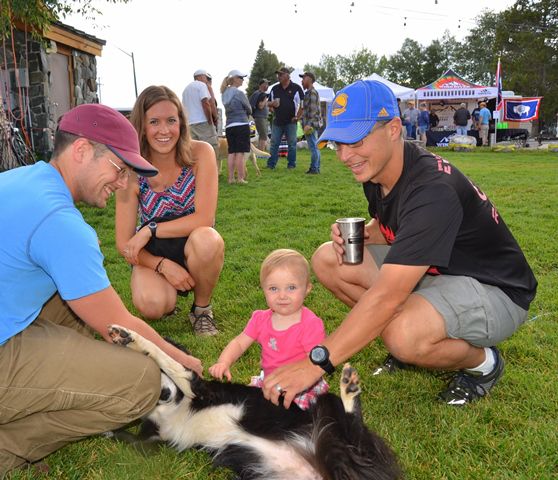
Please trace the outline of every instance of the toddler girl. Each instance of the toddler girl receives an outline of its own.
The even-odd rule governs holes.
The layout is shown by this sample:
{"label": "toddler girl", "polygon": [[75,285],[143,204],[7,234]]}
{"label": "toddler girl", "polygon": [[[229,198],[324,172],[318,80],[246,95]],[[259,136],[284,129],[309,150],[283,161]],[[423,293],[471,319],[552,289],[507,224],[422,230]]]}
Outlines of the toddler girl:
{"label": "toddler girl", "polygon": [[[298,252],[288,249],[278,249],[268,255],[262,264],[260,274],[260,282],[269,309],[254,311],[250,320],[243,332],[233,339],[224,349],[217,362],[209,368],[209,372],[213,377],[222,379],[223,375],[230,381],[232,377],[230,370],[231,365],[256,341],[262,346],[261,366],[263,370],[259,376],[252,378],[251,386],[262,387],[263,378],[280,366],[305,358],[313,347],[321,343],[325,337],[323,321],[302,304],[312,287],[310,280],[310,269],[307,260]],[[300,408],[307,409],[316,400],[317,396],[328,391],[328,384],[322,379],[312,387],[296,396],[294,400]]]}

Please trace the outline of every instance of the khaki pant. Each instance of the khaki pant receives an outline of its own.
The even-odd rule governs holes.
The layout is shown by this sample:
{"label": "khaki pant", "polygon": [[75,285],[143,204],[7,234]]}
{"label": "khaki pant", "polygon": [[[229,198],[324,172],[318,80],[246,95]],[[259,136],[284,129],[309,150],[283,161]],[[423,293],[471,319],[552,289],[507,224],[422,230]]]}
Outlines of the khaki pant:
{"label": "khaki pant", "polygon": [[94,339],[90,328],[78,319],[56,293],[43,308],[38,318],[24,330],[0,346],[0,479],[8,471],[25,463],[37,461],[70,442],[121,427],[144,415],[154,408],[160,393],[160,370],[152,360],[136,352]]}
{"label": "khaki pant", "polygon": [[214,150],[216,155],[217,160],[219,156],[219,143],[217,133],[214,125],[210,124],[207,122],[203,122],[201,123],[193,124],[189,126],[192,139],[207,142],[212,146]]}
{"label": "khaki pant", "polygon": [[487,124],[482,124],[480,127],[480,134],[483,147],[484,146],[488,146],[489,142],[488,140],[489,132],[489,125]]}

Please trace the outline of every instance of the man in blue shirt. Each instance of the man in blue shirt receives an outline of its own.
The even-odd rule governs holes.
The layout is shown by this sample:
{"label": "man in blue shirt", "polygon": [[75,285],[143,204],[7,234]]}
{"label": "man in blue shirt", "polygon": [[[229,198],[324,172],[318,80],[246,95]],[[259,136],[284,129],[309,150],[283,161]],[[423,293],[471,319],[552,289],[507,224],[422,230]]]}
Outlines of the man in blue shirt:
{"label": "man in blue shirt", "polygon": [[[115,190],[126,187],[131,170],[146,176],[154,176],[159,172],[141,156],[136,130],[123,115],[104,105],[91,104],[77,106],[62,117],[56,134],[53,157],[50,163],[39,162],[34,165],[15,169],[0,174],[0,213],[6,234],[0,245],[0,477],[14,468],[37,461],[71,441],[118,428],[146,414],[155,406],[160,394],[160,369],[149,359],[132,351],[111,345],[107,329],[109,324],[119,324],[135,331],[152,341],[183,365],[201,372],[201,363],[168,343],[143,321],[129,313],[107,277],[96,233],[84,220],[74,201],[103,208]],[[103,337],[107,342],[95,340],[94,332]]]}
{"label": "man in blue shirt", "polygon": [[489,131],[489,123],[491,116],[490,110],[486,106],[486,102],[481,102],[480,105],[479,117],[480,133],[481,138],[483,147],[489,145],[488,137]]}

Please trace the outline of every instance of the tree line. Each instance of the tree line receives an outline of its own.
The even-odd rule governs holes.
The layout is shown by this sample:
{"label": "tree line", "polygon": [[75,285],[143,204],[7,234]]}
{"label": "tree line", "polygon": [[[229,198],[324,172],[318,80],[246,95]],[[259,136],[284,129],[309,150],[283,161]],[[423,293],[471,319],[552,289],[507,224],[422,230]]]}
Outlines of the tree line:
{"label": "tree line", "polygon": [[[447,30],[441,36],[425,46],[410,38],[406,38],[397,52],[388,57],[384,55],[379,56],[364,47],[347,55],[322,55],[318,65],[306,64],[303,69],[314,71],[319,82],[337,91],[349,84],[374,72],[393,82],[414,88],[420,87],[432,82],[450,68],[471,82],[486,86],[494,86],[498,59],[500,57],[503,71],[503,89],[526,97],[543,95],[540,123],[549,125],[555,121],[558,110],[558,21],[558,2],[554,0],[517,0],[513,6],[499,13],[485,10],[475,20],[475,25],[461,42]],[[257,89],[258,79],[265,78],[275,79],[275,69],[288,64],[279,61],[276,55],[266,49],[262,40],[259,46],[249,80],[248,94]]]}

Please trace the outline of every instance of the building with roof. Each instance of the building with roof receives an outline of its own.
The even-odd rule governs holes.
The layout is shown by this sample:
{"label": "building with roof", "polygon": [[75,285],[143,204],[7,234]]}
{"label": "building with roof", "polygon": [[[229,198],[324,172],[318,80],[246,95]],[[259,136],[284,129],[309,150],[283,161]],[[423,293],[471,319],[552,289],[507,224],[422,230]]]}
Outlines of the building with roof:
{"label": "building with roof", "polygon": [[98,92],[96,58],[101,55],[105,41],[59,22],[54,23],[43,35],[42,41],[35,40],[26,25],[17,22],[12,38],[5,39],[0,50],[0,105],[8,121],[16,125],[24,134],[26,140],[40,158],[49,158],[53,147],[53,137],[59,117],[75,105],[98,102]]}

